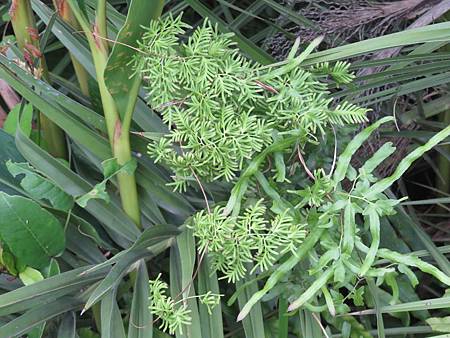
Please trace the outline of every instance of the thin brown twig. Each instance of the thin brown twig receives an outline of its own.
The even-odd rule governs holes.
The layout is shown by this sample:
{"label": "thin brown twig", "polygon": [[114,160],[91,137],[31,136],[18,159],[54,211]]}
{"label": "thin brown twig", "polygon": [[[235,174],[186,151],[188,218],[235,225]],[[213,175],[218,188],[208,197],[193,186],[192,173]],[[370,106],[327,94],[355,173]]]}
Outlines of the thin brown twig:
{"label": "thin brown twig", "polygon": [[207,252],[207,249],[204,249],[202,253],[198,260],[197,266],[191,279],[187,284],[174,298],[174,300],[177,300],[183,293],[189,289],[198,274],[200,268],[204,258]]}
{"label": "thin brown twig", "polygon": [[333,125],[332,128],[334,136],[334,152],[332,166],[330,170],[329,175],[330,177],[333,173],[335,168],[337,157],[337,138],[336,131]]}
{"label": "thin brown twig", "polygon": [[[206,193],[206,192],[199,178],[192,167],[190,165],[189,167],[200,188],[204,198],[209,215],[211,212],[211,211]],[[185,155],[185,154],[182,148],[182,144],[180,142],[180,149],[183,155],[184,157]]]}
{"label": "thin brown twig", "polygon": [[323,333],[326,338],[330,338],[330,337],[323,326],[321,322],[319,317],[318,317],[316,313],[312,313],[313,318],[315,319],[321,329]]}
{"label": "thin brown twig", "polygon": [[315,180],[315,178],[313,174],[309,169],[306,164],[304,159],[301,153],[300,147],[298,145],[297,147],[297,151],[298,157],[306,172],[309,177],[313,180]]}

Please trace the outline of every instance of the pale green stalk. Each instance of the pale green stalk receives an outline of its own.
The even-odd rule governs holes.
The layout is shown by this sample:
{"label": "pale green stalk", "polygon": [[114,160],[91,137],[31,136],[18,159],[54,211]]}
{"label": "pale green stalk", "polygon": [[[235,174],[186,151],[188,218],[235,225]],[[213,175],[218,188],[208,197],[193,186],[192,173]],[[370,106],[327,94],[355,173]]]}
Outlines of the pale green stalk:
{"label": "pale green stalk", "polygon": [[[106,0],[98,0],[97,14],[92,31],[73,1],[68,1],[74,13],[86,35],[92,54],[106,123],[108,136],[113,154],[120,165],[123,165],[132,159],[132,155],[130,146],[129,131],[131,118],[131,114],[127,114],[126,121],[121,121],[115,100],[110,93],[106,84],[104,75],[108,60],[109,55],[108,46],[106,39]],[[123,209],[127,214],[137,225],[141,226],[140,211],[136,182],[134,173],[132,174],[122,172],[117,175],[121,200]],[[135,109],[131,107],[131,111]]]}

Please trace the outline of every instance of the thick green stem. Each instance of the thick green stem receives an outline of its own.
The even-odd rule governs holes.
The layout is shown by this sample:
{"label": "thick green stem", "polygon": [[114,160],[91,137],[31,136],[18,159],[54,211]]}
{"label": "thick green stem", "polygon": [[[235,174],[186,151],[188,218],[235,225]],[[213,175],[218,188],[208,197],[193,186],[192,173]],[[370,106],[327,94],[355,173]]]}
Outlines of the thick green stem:
{"label": "thick green stem", "polygon": [[[121,199],[123,209],[134,222],[139,225],[141,224],[139,203],[136,182],[134,173],[130,174],[121,171],[118,175],[118,180]],[[121,132],[120,122],[119,119],[116,128],[116,138],[114,141],[114,154],[119,164],[123,165],[132,160],[129,134],[128,130],[122,133]]]}
{"label": "thick green stem", "polygon": [[[86,35],[91,50],[95,68],[97,80],[100,92],[110,145],[114,156],[117,160],[119,164],[123,165],[132,159],[129,135],[129,122],[125,120],[122,124],[115,100],[110,93],[106,84],[104,74],[107,64],[109,55],[108,46],[105,39],[106,29],[106,0],[98,0],[97,15],[92,31],[79,10],[73,6],[73,1],[68,1],[75,15]],[[135,175],[133,174],[121,173],[117,175],[123,211],[139,226],[141,226],[140,211]]]}
{"label": "thick green stem", "polygon": [[[11,22],[13,27],[17,42],[19,47],[23,53],[26,60],[31,61],[38,59],[39,61],[36,75],[41,74],[43,79],[49,82],[48,70],[45,62],[45,58],[39,48],[39,36],[29,0],[13,0],[10,9]],[[44,144],[53,156],[61,158],[66,158],[67,154],[64,134],[63,131],[43,114],[41,112],[40,117],[40,121],[42,132],[42,139]]]}
{"label": "thick green stem", "polygon": [[[77,31],[81,29],[81,27],[73,14],[71,9],[69,5],[66,0],[53,0],[54,6],[58,13],[61,18]],[[88,83],[89,79],[89,76],[86,70],[81,63],[80,64],[71,52],[70,55],[72,63],[81,91],[84,95],[89,96],[89,87]]]}

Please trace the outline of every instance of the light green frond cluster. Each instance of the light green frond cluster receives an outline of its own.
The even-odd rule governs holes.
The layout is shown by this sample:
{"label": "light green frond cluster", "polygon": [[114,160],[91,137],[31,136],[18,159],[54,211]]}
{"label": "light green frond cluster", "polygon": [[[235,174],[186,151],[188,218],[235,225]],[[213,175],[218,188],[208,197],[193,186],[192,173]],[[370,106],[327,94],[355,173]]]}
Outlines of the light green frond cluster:
{"label": "light green frond cluster", "polygon": [[298,224],[289,216],[285,213],[277,215],[270,220],[266,208],[261,200],[247,208],[239,217],[230,217],[224,216],[222,207],[216,207],[210,214],[202,210],[194,216],[190,226],[194,229],[194,235],[198,240],[198,247],[199,251],[207,250],[214,268],[222,272],[229,281],[236,281],[242,278],[247,272],[249,263],[253,263],[253,270],[258,269],[264,272],[278,259],[280,255],[289,251],[294,252],[305,236],[304,225]]}
{"label": "light green frond cluster", "polygon": [[328,117],[330,121],[334,124],[340,125],[349,124],[354,124],[367,122],[366,115],[367,109],[359,107],[353,104],[346,102],[342,102],[344,103],[339,104],[336,108],[328,112]]}
{"label": "light green frond cluster", "polygon": [[167,331],[171,334],[174,334],[178,330],[182,335],[182,329],[183,325],[189,325],[191,321],[190,311],[185,304],[178,304],[170,297],[166,295],[166,290],[169,288],[167,284],[159,279],[160,275],[154,280],[150,280],[149,285],[150,295],[149,299],[150,305],[150,310],[157,318],[155,319],[161,320],[160,330]]}
{"label": "light green frond cluster", "polygon": [[322,74],[327,68],[335,79],[351,79],[347,64],[317,68],[317,74],[298,67],[298,59],[292,58],[284,65],[264,67],[245,59],[235,47],[230,34],[222,34],[206,20],[185,42],[179,42],[179,37],[187,27],[179,18],[169,17],[163,20],[152,22],[139,45],[141,51],[134,60],[134,68],[145,79],[149,105],[159,113],[171,131],[158,141],[149,144],[149,154],[173,170],[176,189],[184,189],[194,173],[207,181],[220,179],[231,180],[244,168],[245,162],[273,142],[271,135],[276,131],[301,130],[303,138],[314,137],[317,132],[324,133],[327,125],[359,122],[365,120],[366,110],[349,104],[341,104],[336,110],[331,107],[332,101],[327,90],[327,83],[321,82]]}
{"label": "light green frond cluster", "polygon": [[202,295],[199,296],[199,302],[206,306],[207,310],[210,315],[212,314],[212,310],[218,305],[220,304],[221,295],[215,294],[214,294],[210,291],[209,290],[206,294]]}
{"label": "light green frond cluster", "polygon": [[324,169],[319,169],[314,172],[314,181],[312,185],[308,186],[301,190],[293,191],[287,191],[303,198],[296,204],[295,208],[301,208],[307,205],[311,207],[318,207],[322,205],[326,195],[330,193],[334,186],[333,182],[329,176],[325,174]]}
{"label": "light green frond cluster", "polygon": [[331,76],[334,81],[339,84],[347,84],[352,82],[355,77],[354,74],[349,71],[350,65],[348,62],[339,61],[334,64],[330,64],[329,62],[325,62],[315,65],[311,68],[311,72],[315,74],[326,76]]}

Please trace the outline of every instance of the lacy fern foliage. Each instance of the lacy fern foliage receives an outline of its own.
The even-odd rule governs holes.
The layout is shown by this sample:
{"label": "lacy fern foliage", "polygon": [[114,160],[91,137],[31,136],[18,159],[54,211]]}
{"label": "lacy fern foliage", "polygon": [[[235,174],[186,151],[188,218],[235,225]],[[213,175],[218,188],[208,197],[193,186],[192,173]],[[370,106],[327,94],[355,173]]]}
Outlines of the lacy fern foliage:
{"label": "lacy fern foliage", "polygon": [[198,247],[201,252],[208,252],[214,268],[222,272],[228,281],[234,282],[245,276],[248,271],[248,263],[254,265],[252,270],[266,271],[275,263],[280,254],[291,252],[295,254],[296,247],[300,245],[305,235],[304,225],[296,223],[292,217],[286,211],[275,216],[270,220],[266,218],[267,211],[261,199],[253,205],[246,208],[242,215],[235,217],[224,216],[223,207],[217,207],[210,213],[203,211],[198,212],[193,218],[191,226],[194,230],[194,235],[198,240]]}
{"label": "lacy fern foliage", "polygon": [[[149,153],[158,162],[162,162],[174,171],[174,180],[177,188],[184,189],[194,173],[204,180],[211,181],[219,179],[232,180],[249,159],[273,141],[273,132],[301,129],[303,139],[314,138],[318,131],[323,132],[328,124],[340,124],[364,121],[366,110],[345,102],[335,109],[332,108],[326,82],[321,81],[323,74],[330,66],[309,70],[298,67],[298,59],[293,56],[283,64],[264,67],[247,60],[235,47],[230,34],[221,34],[216,27],[206,21],[185,41],[179,39],[188,27],[179,17],[175,18],[169,16],[166,20],[152,22],[140,44],[141,52],[134,61],[134,68],[145,78],[149,105],[161,114],[171,132],[149,145]],[[332,76],[347,83],[352,77],[344,63],[332,68]]]}

